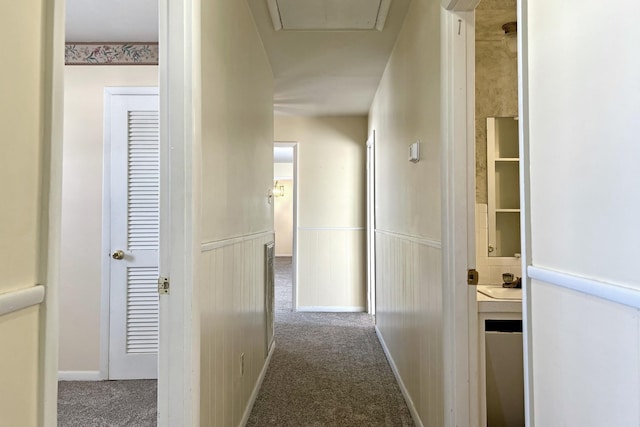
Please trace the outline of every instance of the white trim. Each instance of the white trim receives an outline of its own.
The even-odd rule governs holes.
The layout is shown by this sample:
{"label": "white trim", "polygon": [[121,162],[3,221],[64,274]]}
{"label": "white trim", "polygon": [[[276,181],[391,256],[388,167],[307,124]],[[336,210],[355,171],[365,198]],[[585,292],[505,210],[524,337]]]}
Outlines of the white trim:
{"label": "white trim", "polygon": [[292,254],[277,254],[276,253],[275,258],[292,258]]}
{"label": "white trim", "polygon": [[158,427],[187,427],[200,425],[200,316],[196,291],[198,280],[201,243],[200,237],[201,175],[201,57],[201,27],[200,0],[159,0],[159,15],[160,163],[160,275],[170,278],[173,284],[170,294],[160,296],[160,326],[158,392]]}
{"label": "white trim", "polygon": [[58,381],[99,381],[103,380],[102,376],[100,371],[58,371]]}
{"label": "white trim", "polygon": [[298,225],[299,221],[298,216],[299,185],[298,166],[298,142],[290,141],[274,141],[274,147],[291,147],[293,150],[293,214],[292,247],[292,300],[293,310],[296,311],[298,306],[298,302],[297,298],[298,292],[298,270],[297,266],[298,252]]}
{"label": "white trim", "polygon": [[377,325],[375,327],[376,334],[389,364],[396,379],[399,387],[410,412],[416,427],[422,427],[424,426],[416,408],[402,379],[395,363],[380,331]]}
{"label": "white trim", "polygon": [[527,270],[528,277],[532,279],[556,286],[565,288],[634,308],[640,309],[640,289],[626,287],[608,282],[604,282],[546,268],[533,266],[529,266]]}
{"label": "white trim", "polygon": [[208,242],[201,245],[201,252],[206,252],[229,246],[247,241],[254,240],[273,235],[274,232],[270,230],[252,233],[231,238]]}
{"label": "white trim", "polygon": [[37,285],[25,289],[21,289],[0,294],[0,316],[24,309],[34,305],[37,305],[43,302],[45,297],[45,288],[41,285]]}
{"label": "white trim", "polygon": [[433,248],[442,249],[442,242],[440,241],[422,238],[420,237],[403,234],[384,230],[376,229],[375,233],[413,242],[421,245],[428,246]]}
{"label": "white trim", "polygon": [[529,121],[529,112],[528,35],[528,0],[517,0],[518,42],[518,104],[519,126],[519,142],[520,162],[519,166],[520,180],[520,204],[521,212],[520,216],[521,232],[521,258],[523,275],[522,282],[523,356],[525,399],[525,422],[527,426],[535,426],[533,355],[532,311],[531,288],[528,274],[524,274],[532,260],[531,231],[531,208],[530,197],[531,193]]}
{"label": "white trim", "polygon": [[40,236],[39,271],[40,277],[46,277],[46,290],[43,303],[40,308],[39,333],[39,352],[38,423],[39,427],[53,427],[57,425],[57,411],[58,389],[57,373],[59,360],[59,301],[62,216],[63,129],[64,94],[65,14],[65,1],[48,1],[46,5],[44,24],[43,48],[41,56],[44,66],[43,74],[42,103],[43,125],[41,129],[44,153],[41,171],[42,204],[40,213]]}
{"label": "white trim", "polygon": [[298,227],[298,230],[309,231],[364,231],[366,227]]}
{"label": "white trim", "polygon": [[335,313],[346,312],[350,313],[359,312],[366,312],[366,307],[362,306],[299,306],[296,311],[301,312],[337,312]]}
{"label": "white trim", "polygon": [[272,344],[269,352],[259,376],[253,390],[248,403],[246,407],[242,418],[239,425],[240,427],[244,427],[248,421],[254,405],[260,390],[263,382],[276,346],[275,339]]}
{"label": "white trim", "polygon": [[[473,10],[478,1],[457,1],[456,13],[442,10],[441,17],[441,125],[443,131],[441,156],[442,258],[443,319],[444,426],[474,426],[475,420],[472,414],[477,406],[471,387],[475,381],[471,376],[475,367],[472,354],[474,337],[473,324],[476,310],[473,293],[467,285],[467,270],[470,266],[469,254],[474,240],[470,235],[475,233],[475,227],[469,228],[475,221],[474,215],[475,203],[470,202],[470,193],[475,195],[475,189],[468,186],[474,181],[470,175],[475,174],[475,158],[471,162],[470,148],[475,145],[475,129],[472,132],[474,112],[474,70],[475,16]],[[466,3],[465,8],[458,8],[462,3]]]}

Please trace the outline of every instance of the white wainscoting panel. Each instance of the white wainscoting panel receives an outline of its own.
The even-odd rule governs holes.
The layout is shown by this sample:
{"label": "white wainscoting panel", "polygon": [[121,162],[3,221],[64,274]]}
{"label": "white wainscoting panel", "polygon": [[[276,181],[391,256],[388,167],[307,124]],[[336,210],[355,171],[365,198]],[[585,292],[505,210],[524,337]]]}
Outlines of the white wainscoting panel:
{"label": "white wainscoting panel", "polygon": [[200,328],[201,338],[201,385],[200,396],[201,420],[209,420],[209,425],[222,426],[238,426],[252,403],[252,394],[261,377],[267,360],[265,345],[266,328],[264,302],[265,252],[264,245],[274,239],[273,231],[227,239],[223,244],[212,242],[203,244],[199,292],[199,300],[201,316]]}
{"label": "white wainscoting panel", "polygon": [[392,358],[391,363],[398,378],[415,409],[413,415],[420,418],[415,420],[417,425],[436,426],[444,426],[443,343],[443,300],[441,266],[442,253],[439,243],[414,237],[385,232],[376,231],[376,258],[377,262],[376,289],[377,302],[376,315],[377,331],[384,341],[387,353]]}
{"label": "white wainscoting panel", "polygon": [[535,350],[533,356],[534,409],[535,423],[540,426],[575,426],[588,427],[611,426],[640,426],[640,311],[636,308],[620,304],[572,289],[567,285],[548,283],[533,279],[531,283],[532,346]]}
{"label": "white wainscoting panel", "polygon": [[365,311],[366,303],[366,238],[364,228],[311,228],[299,227],[298,232],[298,271],[297,308],[302,311],[319,310],[324,306],[328,312],[332,307],[342,307],[347,311]]}

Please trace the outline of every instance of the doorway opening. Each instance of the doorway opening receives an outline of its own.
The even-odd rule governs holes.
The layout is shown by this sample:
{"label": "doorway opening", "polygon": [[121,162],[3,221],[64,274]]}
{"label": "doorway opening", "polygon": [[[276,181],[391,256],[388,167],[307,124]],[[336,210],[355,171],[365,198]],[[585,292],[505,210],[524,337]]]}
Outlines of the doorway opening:
{"label": "doorway opening", "polygon": [[291,283],[292,283],[290,296],[279,295],[279,298],[284,298],[282,304],[286,304],[290,297],[290,310],[297,311],[298,304],[297,299],[297,204],[298,187],[297,182],[297,142],[274,142],[274,186],[273,193],[275,245],[276,265],[290,264]]}
{"label": "doorway opening", "polygon": [[[478,374],[478,423],[480,427],[504,423],[508,425],[525,425],[522,317],[522,293],[520,288],[522,275],[520,217],[520,160],[518,128],[518,58],[515,40],[517,25],[517,1],[505,3],[494,0],[482,0],[475,10],[475,70],[474,74],[475,98],[475,168],[476,186],[472,188],[475,211],[475,257],[479,280],[476,293],[477,323],[476,331]],[[500,356],[513,363],[511,371]]]}

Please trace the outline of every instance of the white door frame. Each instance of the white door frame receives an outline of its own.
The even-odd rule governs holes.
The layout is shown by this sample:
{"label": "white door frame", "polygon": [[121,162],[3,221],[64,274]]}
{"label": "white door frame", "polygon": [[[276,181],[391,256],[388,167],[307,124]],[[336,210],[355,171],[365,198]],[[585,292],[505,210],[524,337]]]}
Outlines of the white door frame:
{"label": "white door frame", "polygon": [[475,267],[475,128],[474,120],[475,92],[475,35],[474,10],[480,0],[442,0],[442,110],[443,147],[442,152],[442,216],[443,266],[442,270],[444,314],[445,426],[476,426],[478,421],[477,368],[477,326],[476,287],[467,285],[467,269]]}
{"label": "white door frame", "polygon": [[298,142],[290,142],[276,141],[274,143],[274,147],[291,147],[293,150],[293,221],[292,240],[292,310],[295,312],[298,308],[298,302],[297,298],[298,292],[297,286],[298,282],[298,273],[297,263],[298,255],[297,251],[298,247]]}
{"label": "white door frame", "polygon": [[199,270],[200,244],[201,134],[200,23],[200,0],[159,0],[159,28],[160,146],[160,275],[170,279],[170,294],[160,296],[160,324],[158,398],[158,427],[188,427],[199,425],[200,365],[199,310],[195,293]]}
{"label": "white door frame", "polygon": [[40,252],[40,280],[45,280],[46,291],[40,319],[39,347],[41,352],[41,365],[39,370],[38,411],[38,426],[57,427],[59,328],[59,296],[61,245],[63,139],[65,26],[65,1],[49,1],[45,10],[44,49],[43,125],[44,142],[43,147],[43,211],[41,217],[43,236]]}
{"label": "white door frame", "polygon": [[100,327],[100,350],[99,354],[100,362],[99,374],[101,380],[109,380],[110,314],[110,284],[111,218],[111,144],[111,104],[113,96],[134,95],[158,95],[159,91],[158,87],[105,87],[104,95],[103,162],[103,174],[102,199],[103,203],[102,220],[102,251],[101,304]]}
{"label": "white door frame", "polygon": [[367,310],[370,315],[375,316],[376,310],[376,276],[375,278],[376,267],[375,221],[375,147],[376,131],[372,129],[372,134],[368,140],[366,146],[367,153],[366,158],[366,204],[367,226],[367,286],[368,306]]}
{"label": "white door frame", "polygon": [[532,333],[531,332],[532,319],[530,278],[527,272],[531,263],[531,231],[530,174],[529,108],[528,37],[528,0],[517,0],[518,44],[518,98],[520,171],[521,241],[522,283],[523,354],[525,399],[525,422],[527,426],[535,426],[534,414]]}

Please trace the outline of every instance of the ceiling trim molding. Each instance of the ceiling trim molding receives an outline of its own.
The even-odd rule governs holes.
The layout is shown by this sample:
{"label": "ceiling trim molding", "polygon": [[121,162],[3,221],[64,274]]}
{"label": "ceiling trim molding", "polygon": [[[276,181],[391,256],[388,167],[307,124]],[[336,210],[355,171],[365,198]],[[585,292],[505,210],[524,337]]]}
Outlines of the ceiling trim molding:
{"label": "ceiling trim molding", "polygon": [[90,43],[65,43],[65,65],[158,65],[159,54],[158,47],[158,43],[115,43],[94,42]]}

